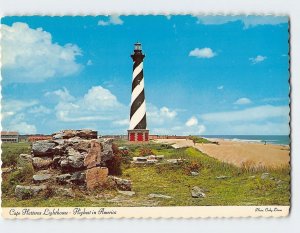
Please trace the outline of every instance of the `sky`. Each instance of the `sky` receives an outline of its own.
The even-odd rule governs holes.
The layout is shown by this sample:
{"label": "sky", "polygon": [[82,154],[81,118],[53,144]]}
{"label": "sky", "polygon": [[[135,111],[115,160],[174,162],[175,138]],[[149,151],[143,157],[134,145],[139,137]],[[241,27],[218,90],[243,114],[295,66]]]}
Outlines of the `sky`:
{"label": "sky", "polygon": [[1,20],[2,85],[1,120],[3,130],[15,130],[23,134],[49,134],[64,129],[91,129],[98,130],[100,134],[128,134],[132,71],[132,61],[130,57],[135,42],[140,41],[146,56],[144,62],[144,72],[147,118],[147,127],[151,134],[192,135],[289,135],[289,47],[288,18],[283,16],[202,16],[190,15],[130,16],[110,15],[112,16],[64,17],[6,17]]}

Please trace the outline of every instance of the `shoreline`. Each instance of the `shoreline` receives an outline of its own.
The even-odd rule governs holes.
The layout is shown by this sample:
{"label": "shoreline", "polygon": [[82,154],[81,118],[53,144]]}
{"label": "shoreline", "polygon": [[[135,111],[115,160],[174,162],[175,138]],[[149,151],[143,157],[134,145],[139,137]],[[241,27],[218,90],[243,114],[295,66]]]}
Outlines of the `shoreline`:
{"label": "shoreline", "polygon": [[218,144],[206,143],[196,143],[195,146],[191,140],[181,139],[159,139],[153,140],[157,142],[162,143],[172,144],[174,148],[189,147],[193,147],[206,154],[211,157],[215,158],[223,162],[229,163],[239,167],[247,166],[250,167],[260,167],[275,168],[289,166],[290,160],[290,145],[268,144],[256,142],[248,142],[227,140],[220,138],[209,138],[209,140],[219,143]]}
{"label": "shoreline", "polygon": [[[263,144],[266,142],[266,144],[277,145],[286,146],[290,146],[291,142],[287,143],[289,144],[281,143],[277,143],[275,142],[279,140],[275,140],[265,139],[267,140],[259,139],[239,138],[239,136],[246,136],[244,135],[226,135],[229,136],[234,136],[233,138],[219,137],[221,138],[216,137],[212,137],[202,136],[201,137],[211,141],[217,140],[216,141],[220,140],[236,142],[254,143]],[[280,136],[289,136],[287,135],[277,135]],[[251,137],[256,135],[249,135]],[[258,135],[256,136],[260,136],[262,135]],[[262,136],[264,136],[263,134]],[[277,136],[276,134],[275,136]]]}
{"label": "shoreline", "polygon": [[[240,139],[236,138],[232,139],[224,138],[215,138],[201,137],[210,141],[221,141],[238,142],[244,143],[257,144],[263,144],[264,146],[264,140],[258,140],[244,139]],[[288,146],[289,148],[290,144],[287,144],[273,143],[269,141],[271,140],[266,140],[266,145],[271,145]]]}

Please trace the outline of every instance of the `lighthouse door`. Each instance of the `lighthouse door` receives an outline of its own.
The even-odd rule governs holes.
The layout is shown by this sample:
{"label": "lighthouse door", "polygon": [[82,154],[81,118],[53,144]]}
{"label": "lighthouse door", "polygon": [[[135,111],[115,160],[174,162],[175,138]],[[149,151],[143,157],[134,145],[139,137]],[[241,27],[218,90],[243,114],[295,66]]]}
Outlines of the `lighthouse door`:
{"label": "lighthouse door", "polygon": [[143,141],[143,133],[138,133],[137,141],[138,140],[139,141]]}
{"label": "lighthouse door", "polygon": [[130,133],[130,141],[135,141],[135,133]]}

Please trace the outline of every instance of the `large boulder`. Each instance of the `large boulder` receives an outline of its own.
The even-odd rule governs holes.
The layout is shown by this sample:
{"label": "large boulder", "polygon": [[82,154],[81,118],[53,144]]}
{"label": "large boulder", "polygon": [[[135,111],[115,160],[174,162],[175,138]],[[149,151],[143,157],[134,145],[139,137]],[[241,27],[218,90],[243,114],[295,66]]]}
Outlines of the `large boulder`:
{"label": "large boulder", "polygon": [[89,140],[81,140],[83,139],[80,140],[76,143],[75,143],[71,146],[76,150],[80,152],[88,152],[91,146],[91,141]]}
{"label": "large boulder", "polygon": [[104,185],[107,181],[108,175],[108,168],[104,167],[94,167],[92,168],[87,170],[86,175],[86,180],[87,188],[90,190],[92,190],[98,187],[100,187]]}
{"label": "large boulder", "polygon": [[91,141],[91,145],[88,153],[84,160],[84,164],[88,169],[91,168],[95,167],[100,165],[101,159],[101,148],[102,148],[100,143],[96,141]]}
{"label": "large boulder", "polygon": [[77,171],[79,172],[74,172],[71,177],[70,180],[70,182],[74,183],[72,184],[80,185],[84,185],[86,181],[86,172],[82,171]]}
{"label": "large boulder", "polygon": [[68,147],[67,151],[65,152],[67,153],[66,157],[62,157],[59,162],[60,166],[65,170],[77,170],[84,169],[84,159],[86,155],[86,154],[78,152],[71,147]]}
{"label": "large boulder", "polygon": [[33,180],[35,183],[39,183],[44,182],[49,180],[52,176],[51,174],[35,174],[37,175],[33,175]]}
{"label": "large boulder", "polygon": [[113,139],[102,139],[98,141],[100,142],[102,146],[101,161],[102,162],[105,164],[106,161],[111,160],[114,155],[112,147]]}
{"label": "large boulder", "polygon": [[97,131],[89,130],[64,130],[57,132],[52,135],[53,139],[67,139],[77,137],[84,139],[97,139]]}
{"label": "large boulder", "polygon": [[49,156],[53,156],[55,152],[55,149],[54,149],[57,144],[53,141],[47,140],[40,140],[42,141],[37,141],[32,144],[32,152],[34,157],[40,157]]}
{"label": "large boulder", "polygon": [[71,168],[78,169],[83,169],[84,167],[84,161],[85,155],[78,153],[80,154],[71,155],[73,156],[68,156],[68,164]]}
{"label": "large boulder", "polygon": [[63,174],[56,176],[56,179],[57,183],[62,185],[67,184],[69,183],[72,176],[71,174],[67,173],[65,174]]}
{"label": "large boulder", "polygon": [[17,185],[15,189],[15,196],[19,199],[23,200],[24,199],[28,199],[36,196],[42,191],[46,189],[47,187],[46,185],[32,186],[27,186]]}
{"label": "large boulder", "polygon": [[32,162],[32,155],[28,154],[20,154],[19,157],[20,160],[24,162]]}
{"label": "large boulder", "polygon": [[124,179],[117,177],[113,176],[109,176],[108,179],[110,184],[114,184],[112,185],[115,186],[118,190],[127,191],[131,191],[132,187],[132,184],[130,180]]}
{"label": "large boulder", "polygon": [[35,169],[49,168],[52,165],[53,161],[51,157],[33,157],[32,160],[32,164]]}

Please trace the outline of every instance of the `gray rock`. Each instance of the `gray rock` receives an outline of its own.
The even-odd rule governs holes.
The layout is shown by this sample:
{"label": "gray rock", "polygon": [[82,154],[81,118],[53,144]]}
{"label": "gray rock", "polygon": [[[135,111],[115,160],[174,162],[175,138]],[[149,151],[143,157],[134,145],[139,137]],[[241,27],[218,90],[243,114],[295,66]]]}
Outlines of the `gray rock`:
{"label": "gray rock", "polygon": [[147,157],[133,157],[133,161],[142,162],[147,162]]}
{"label": "gray rock", "polygon": [[55,151],[54,149],[56,145],[57,144],[52,141],[48,140],[43,140],[39,141],[33,142],[32,147],[32,151],[34,156],[37,157],[49,156],[53,156],[53,155]]}
{"label": "gray rock", "polygon": [[85,156],[80,154],[72,156],[70,156],[68,158],[68,165],[73,168],[80,169],[80,168],[84,168],[84,160]]}
{"label": "gray rock", "polygon": [[51,174],[35,174],[37,175],[33,175],[33,181],[38,183],[41,182],[49,180],[52,176]]}
{"label": "gray rock", "polygon": [[59,163],[62,168],[68,168],[69,166],[69,160],[65,157],[66,158],[62,158],[59,162]]}
{"label": "gray rock", "polygon": [[17,185],[15,189],[15,196],[19,199],[23,200],[24,199],[29,199],[36,196],[42,191],[46,189],[47,187],[46,185],[32,186],[27,186]]}
{"label": "gray rock", "polygon": [[85,129],[83,130],[63,130],[53,134],[52,137],[55,139],[67,139],[75,137],[78,137],[84,139],[97,139],[97,131],[89,130],[85,130]]}
{"label": "gray rock", "polygon": [[91,146],[91,140],[86,140],[80,139],[78,142],[73,144],[72,147],[76,150],[80,152],[88,152]]}
{"label": "gray rock", "polygon": [[183,163],[184,160],[182,159],[168,159],[167,162],[173,164],[179,164]]}
{"label": "gray rock", "polygon": [[60,162],[62,158],[61,156],[54,156],[52,160],[53,163],[52,163],[54,167],[58,167]]}
{"label": "gray rock", "polygon": [[84,167],[84,161],[85,155],[77,151],[72,148],[68,148],[67,153],[68,157],[64,157],[60,158],[59,163],[62,168],[67,170],[78,169],[83,169]]}
{"label": "gray rock", "polygon": [[86,180],[86,176],[85,172],[77,172],[73,173],[70,179],[71,182],[75,184],[82,185],[84,184]]}
{"label": "gray rock", "polygon": [[64,174],[56,176],[56,179],[57,183],[61,184],[65,184],[69,183],[70,180],[72,176],[70,175],[72,174]]}
{"label": "gray rock", "polygon": [[51,137],[55,140],[62,139],[63,139],[64,134],[62,132],[58,132],[56,133]]}
{"label": "gray rock", "polygon": [[45,168],[49,168],[52,164],[52,162],[53,162],[51,157],[33,157],[32,160],[33,167],[37,169]]}
{"label": "gray rock", "polygon": [[148,159],[146,163],[149,164],[154,164],[158,162],[158,160],[154,159]]}
{"label": "gray rock", "polygon": [[230,178],[230,176],[220,175],[222,176],[217,176],[216,179],[226,179]]}
{"label": "gray rock", "polygon": [[193,198],[205,198],[206,196],[206,195],[202,189],[197,186],[194,186],[191,191],[191,194]]}
{"label": "gray rock", "polygon": [[193,176],[198,176],[200,174],[198,172],[194,172],[192,170],[190,174]]}
{"label": "gray rock", "polygon": [[73,188],[57,188],[59,189],[55,189],[55,194],[59,196],[69,197],[74,198],[75,196],[75,194],[73,190],[71,189]]}
{"label": "gray rock", "polygon": [[169,196],[160,194],[149,194],[148,197],[153,198],[161,198],[166,199],[170,199],[173,197]]}
{"label": "gray rock", "polygon": [[163,160],[164,159],[164,155],[157,155],[154,157],[158,160]]}
{"label": "gray rock", "polygon": [[32,162],[32,155],[28,154],[20,154],[19,157],[20,160],[26,162]]}
{"label": "gray rock", "polygon": [[126,191],[131,191],[132,187],[132,184],[130,180],[124,179],[119,178],[114,176],[109,176],[108,179],[112,180],[115,184],[115,185],[119,190]]}
{"label": "gray rock", "polygon": [[118,193],[128,196],[134,196],[135,194],[135,192],[133,191],[122,191],[118,190]]}
{"label": "gray rock", "polygon": [[269,177],[271,175],[268,173],[264,173],[261,175],[261,179],[265,179]]}
{"label": "gray rock", "polygon": [[113,139],[100,139],[102,140],[98,140],[101,142],[102,148],[101,161],[105,163],[106,161],[111,160],[114,155],[113,153],[112,146]]}

